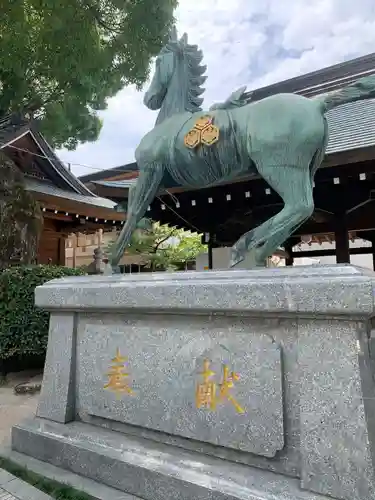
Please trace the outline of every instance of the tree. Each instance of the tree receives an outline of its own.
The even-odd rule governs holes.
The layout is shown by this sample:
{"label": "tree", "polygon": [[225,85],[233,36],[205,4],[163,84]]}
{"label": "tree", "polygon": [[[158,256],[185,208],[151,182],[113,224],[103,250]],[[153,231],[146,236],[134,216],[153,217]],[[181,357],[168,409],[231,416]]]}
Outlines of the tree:
{"label": "tree", "polygon": [[173,21],[173,12],[178,0],[5,0],[0,8],[0,116],[14,111],[26,113],[40,122],[41,130],[53,146],[74,149],[79,142],[96,140],[102,126],[97,112],[106,108],[106,101],[126,85],[133,84],[140,89],[147,79],[151,57],[156,55],[165,41]]}
{"label": "tree", "polygon": [[23,177],[14,163],[4,153],[0,151],[0,271],[13,264],[31,264],[36,263],[39,238],[43,225],[43,216],[38,204],[34,199],[31,193],[25,190]]}
{"label": "tree", "polygon": [[180,230],[176,237],[177,243],[170,245],[165,249],[166,259],[169,263],[169,267],[178,270],[184,270],[187,263],[194,261],[198,255],[207,251],[207,246],[201,243],[201,235],[198,234]]}
{"label": "tree", "polygon": [[[163,225],[158,223],[154,223],[150,226],[145,225],[143,229],[139,229],[133,233],[129,247],[125,250],[127,255],[140,255],[145,266],[152,271],[161,270],[183,270],[188,262],[194,261],[197,256],[206,250],[206,246],[201,243],[201,236],[197,234]],[[115,242],[111,242],[106,249],[106,253],[110,254],[112,246]]]}

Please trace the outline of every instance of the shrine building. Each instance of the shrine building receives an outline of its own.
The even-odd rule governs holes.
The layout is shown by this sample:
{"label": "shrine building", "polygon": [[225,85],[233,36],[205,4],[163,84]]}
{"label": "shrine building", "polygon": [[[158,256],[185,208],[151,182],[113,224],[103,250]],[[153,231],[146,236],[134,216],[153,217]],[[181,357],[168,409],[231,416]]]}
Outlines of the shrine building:
{"label": "shrine building", "polygon": [[[315,210],[312,216],[286,243],[282,253],[288,266],[301,262],[301,258],[320,259],[334,258],[337,263],[350,263],[350,255],[368,257],[366,267],[375,267],[375,100],[365,100],[340,106],[327,113],[330,138],[324,162],[316,174],[314,190]],[[207,268],[218,268],[214,261],[215,248],[231,246],[243,234],[276,214],[283,206],[282,200],[267,184],[263,179],[255,177],[234,182],[224,183],[209,188],[195,189],[181,189],[172,183],[160,192],[150,207],[147,216],[162,223],[202,233],[204,240],[209,246]],[[254,90],[251,97],[253,101],[278,93],[292,92],[308,97],[312,97],[338,89],[366,75],[375,74],[375,53],[278,83]],[[138,167],[133,163],[80,177],[80,181],[96,194],[118,202],[125,200],[130,185],[136,181]],[[354,263],[360,263],[357,256]]]}
{"label": "shrine building", "polygon": [[3,151],[15,164],[23,175],[25,189],[32,193],[42,209],[44,226],[40,241],[38,255],[38,264],[66,265],[65,248],[68,235],[72,233],[94,233],[99,229],[109,230],[120,227],[124,222],[125,214],[114,211],[115,202],[105,199],[91,192],[62,162],[56,155],[33,123],[12,114],[0,120],[0,146]]}

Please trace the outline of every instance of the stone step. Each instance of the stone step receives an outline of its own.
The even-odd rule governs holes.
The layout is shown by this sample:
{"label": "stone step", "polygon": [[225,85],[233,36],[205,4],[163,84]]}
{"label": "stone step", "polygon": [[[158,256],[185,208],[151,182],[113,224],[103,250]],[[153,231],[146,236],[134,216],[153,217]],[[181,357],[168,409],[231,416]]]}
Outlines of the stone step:
{"label": "stone step", "polygon": [[57,466],[147,500],[228,500],[329,500],[327,497],[301,490],[298,480],[258,469],[222,460],[143,439],[139,439],[84,423],[73,422],[66,425],[36,418],[13,428],[12,435],[12,449]]}

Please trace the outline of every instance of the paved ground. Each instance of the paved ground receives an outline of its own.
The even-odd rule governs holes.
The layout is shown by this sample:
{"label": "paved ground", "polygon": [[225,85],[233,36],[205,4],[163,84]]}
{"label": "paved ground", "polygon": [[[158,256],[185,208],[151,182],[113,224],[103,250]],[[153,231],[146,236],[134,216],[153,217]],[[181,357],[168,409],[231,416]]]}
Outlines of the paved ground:
{"label": "paved ground", "polygon": [[[32,417],[35,413],[37,404],[38,394],[31,395],[27,394],[17,395],[14,392],[14,387],[24,380],[16,377],[9,380],[8,384],[0,387],[0,448],[10,445],[10,439],[11,427],[25,419]],[[0,500],[53,500],[49,496],[26,483],[18,479],[7,472],[0,469]]]}
{"label": "paved ground", "polygon": [[39,490],[28,484],[20,480],[7,472],[0,469],[0,500],[52,500],[52,498]]}
{"label": "paved ground", "polygon": [[6,386],[0,386],[0,447],[10,444],[10,433],[12,425],[19,423],[23,420],[31,417],[35,414],[38,395],[14,395],[14,385],[13,383]]}

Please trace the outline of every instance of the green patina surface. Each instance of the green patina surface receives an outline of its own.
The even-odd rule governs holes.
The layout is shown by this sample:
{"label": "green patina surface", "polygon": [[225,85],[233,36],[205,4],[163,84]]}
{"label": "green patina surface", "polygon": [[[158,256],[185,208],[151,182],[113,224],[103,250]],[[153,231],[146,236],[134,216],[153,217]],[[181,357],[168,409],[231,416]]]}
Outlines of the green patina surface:
{"label": "green patina surface", "polygon": [[[284,208],[272,218],[241,236],[232,248],[231,267],[236,266],[250,253],[254,266],[263,266],[265,262],[314,211],[313,178],[324,157],[328,140],[328,128],[325,115],[329,110],[346,103],[375,97],[375,75],[367,76],[338,91],[309,99],[295,94],[277,94],[253,103],[245,99],[245,87],[236,91],[223,103],[215,104],[207,111],[201,110],[205,68],[202,64],[203,54],[196,45],[189,44],[186,33],[179,40],[174,29],[168,44],[162,50],[157,59],[155,74],[144,98],[145,105],[154,110],[160,109],[155,126],[141,141],[135,154],[139,172],[137,184],[130,188],[127,213],[128,219],[113,249],[112,266],[116,267],[129,242],[132,234],[168,175],[179,185],[188,188],[207,187],[245,175],[260,174],[284,201]],[[211,129],[197,131],[197,121],[209,116]]]}

